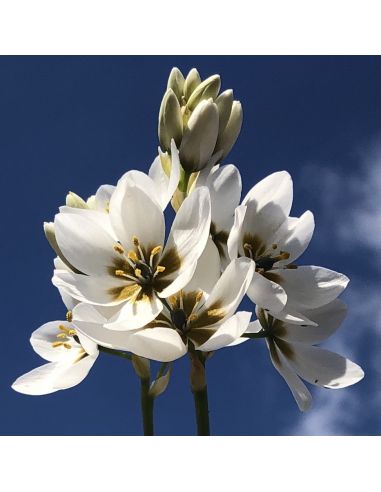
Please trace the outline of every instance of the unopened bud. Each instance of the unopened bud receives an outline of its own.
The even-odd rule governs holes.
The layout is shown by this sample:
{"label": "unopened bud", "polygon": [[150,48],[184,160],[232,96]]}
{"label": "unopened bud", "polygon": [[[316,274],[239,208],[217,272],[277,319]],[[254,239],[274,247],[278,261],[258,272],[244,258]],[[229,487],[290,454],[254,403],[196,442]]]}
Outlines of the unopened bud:
{"label": "unopened bud", "polygon": [[172,68],[168,81],[167,88],[168,89],[172,89],[181,104],[181,102],[183,92],[185,79],[181,71],[176,67]]}
{"label": "unopened bud", "polygon": [[200,84],[198,85],[189,98],[187,102],[187,106],[192,112],[202,100],[207,100],[211,98],[214,100],[217,96],[220,89],[221,84],[220,75],[213,75],[205,80]]}
{"label": "unopened bud", "polygon": [[142,379],[149,379],[150,377],[150,363],[148,359],[132,354],[131,362],[137,375]]}
{"label": "unopened bud", "polygon": [[180,158],[180,162],[185,171],[189,173],[195,172],[204,168],[212,154],[217,141],[218,131],[218,125],[219,119],[217,106],[212,101],[202,101],[196,108],[192,114],[185,129],[179,153]]}
{"label": "unopened bud", "polygon": [[149,390],[149,394],[151,397],[155,398],[164,392],[167,388],[169,383],[171,372],[172,366],[171,366],[164,375],[161,376],[154,380],[151,384],[151,386]]}
{"label": "unopened bud", "polygon": [[225,129],[230,117],[232,109],[233,99],[233,90],[229,89],[220,94],[215,101],[219,112],[219,135],[221,135]]}
{"label": "unopened bud", "polygon": [[201,82],[201,78],[197,70],[198,69],[192,68],[185,79],[184,88],[183,90],[185,99],[188,100],[196,88]]}
{"label": "unopened bud", "polygon": [[240,101],[234,101],[232,107],[231,113],[226,127],[222,133],[219,137],[217,142],[215,152],[221,150],[223,151],[222,158],[225,158],[230,151],[237,139],[241,129],[243,117],[242,107]]}
{"label": "unopened bud", "polygon": [[69,207],[75,208],[86,209],[88,208],[88,206],[84,200],[78,195],[73,192],[69,192],[66,197],[66,205]]}
{"label": "unopened bud", "polygon": [[180,144],[182,135],[182,117],[179,102],[173,90],[169,88],[164,95],[161,105],[159,115],[159,123],[158,130],[160,145],[163,150],[170,151],[171,139],[173,138],[177,146]]}

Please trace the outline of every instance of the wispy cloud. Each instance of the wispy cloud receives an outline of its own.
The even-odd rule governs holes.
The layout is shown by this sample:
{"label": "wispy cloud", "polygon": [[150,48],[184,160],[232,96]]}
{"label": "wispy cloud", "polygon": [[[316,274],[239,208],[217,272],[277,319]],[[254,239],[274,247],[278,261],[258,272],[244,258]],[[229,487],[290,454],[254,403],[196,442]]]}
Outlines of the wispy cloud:
{"label": "wispy cloud", "polygon": [[[362,432],[361,421],[366,417],[378,415],[381,409],[381,392],[379,384],[381,376],[380,351],[381,341],[380,284],[379,275],[376,270],[372,276],[358,274],[353,277],[349,288],[343,297],[350,309],[348,317],[336,336],[327,342],[326,347],[350,358],[364,366],[366,379],[357,387],[334,391],[318,389],[314,391],[314,405],[312,410],[298,419],[296,423],[286,430],[286,434],[301,435],[342,435]],[[381,244],[381,208],[379,203],[381,194],[381,143],[373,143],[365,148],[357,150],[358,164],[354,172],[341,172],[334,167],[309,164],[303,171],[302,182],[306,172],[313,183],[316,197],[321,197],[319,219],[324,225],[320,226],[321,236],[328,237],[340,248],[344,246],[347,250],[360,251],[360,258],[353,254],[353,261],[361,261],[361,254],[366,254],[373,258],[375,267],[378,271],[381,266],[379,256]],[[376,426],[373,433],[381,433],[379,417]]]}

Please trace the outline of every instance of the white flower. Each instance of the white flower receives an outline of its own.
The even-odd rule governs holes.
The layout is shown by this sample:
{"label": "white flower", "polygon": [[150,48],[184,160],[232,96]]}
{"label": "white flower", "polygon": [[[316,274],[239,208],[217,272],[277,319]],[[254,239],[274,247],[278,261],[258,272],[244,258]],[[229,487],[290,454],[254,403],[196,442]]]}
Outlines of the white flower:
{"label": "white flower", "polygon": [[254,265],[249,259],[242,258],[233,260],[219,279],[219,268],[210,269],[210,276],[214,277],[214,286],[209,296],[200,288],[193,290],[193,285],[203,286],[203,275],[199,280],[193,279],[191,284],[166,300],[164,309],[157,317],[139,330],[131,331],[112,331],[108,329],[108,317],[113,315],[112,309],[83,303],[76,306],[73,311],[73,319],[77,328],[100,345],[114,349],[125,350],[146,358],[166,362],[174,360],[182,356],[191,348],[208,352],[227,346],[241,336],[250,322],[251,312],[235,312],[245,293],[254,272]]}
{"label": "white flower", "polygon": [[199,189],[184,201],[175,218],[166,245],[164,249],[165,225],[162,207],[155,196],[151,197],[149,189],[143,190],[135,172],[132,178],[127,174],[120,180],[111,198],[108,215],[86,210],[74,209],[75,213],[59,213],[55,219],[55,232],[58,245],[64,256],[80,273],[65,272],[61,270],[55,271],[52,283],[79,301],[102,305],[120,305],[120,310],[110,322],[109,327],[116,330],[135,329],[145,325],[159,314],[163,307],[160,297],[165,298],[177,292],[187,284],[192,277],[197,265],[197,261],[204,249],[209,235],[210,221],[210,199],[208,190],[204,187]]}
{"label": "white flower", "polygon": [[77,333],[74,325],[70,321],[50,321],[33,332],[30,340],[33,348],[40,356],[49,362],[21,376],[13,383],[12,388],[21,393],[32,395],[41,395],[72,387],[80,383],[87,375],[98,356],[97,344],[81,333]]}
{"label": "white flower", "polygon": [[288,314],[284,312],[284,316],[291,316],[297,322],[303,319],[300,314],[300,310],[319,307],[335,299],[345,288],[349,280],[345,275],[318,266],[297,266],[293,263],[306,249],[311,239],[314,228],[314,219],[311,212],[307,211],[298,218],[289,217],[293,197],[291,176],[285,171],[275,173],[262,180],[249,191],[242,204],[236,209],[234,224],[228,239],[228,249],[230,257],[244,256],[254,259],[257,268],[247,294],[253,302],[274,314],[284,310],[287,301]]}
{"label": "white flower", "polygon": [[359,366],[348,359],[328,350],[315,346],[329,337],[338,329],[346,314],[346,305],[340,300],[336,299],[328,304],[319,308],[304,311],[305,316],[313,320],[317,326],[304,326],[288,323],[274,318],[261,309],[257,308],[258,319],[250,324],[245,334],[261,334],[266,335],[266,340],[272,362],[274,366],[287,383],[300,409],[304,411],[310,408],[312,400],[311,394],[300,378],[310,383],[321,387],[335,389],[344,388],[360,381],[364,376],[364,372]]}

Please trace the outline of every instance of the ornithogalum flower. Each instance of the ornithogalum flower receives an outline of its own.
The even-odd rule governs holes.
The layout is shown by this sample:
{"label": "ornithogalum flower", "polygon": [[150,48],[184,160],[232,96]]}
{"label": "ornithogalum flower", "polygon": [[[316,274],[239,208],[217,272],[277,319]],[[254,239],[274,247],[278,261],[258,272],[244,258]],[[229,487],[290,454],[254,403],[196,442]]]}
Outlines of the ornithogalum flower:
{"label": "ornithogalum flower", "polygon": [[[314,219],[311,211],[306,211],[300,218],[289,217],[293,196],[291,175],[284,171],[275,173],[262,180],[249,191],[242,203],[236,210],[234,224],[228,239],[228,249],[230,257],[245,256],[250,258],[255,262],[256,270],[247,294],[253,302],[272,313],[283,311],[283,316],[293,316],[296,321],[304,319],[300,314],[301,310],[319,307],[335,299],[345,288],[349,280],[345,275],[318,266],[297,266],[294,262],[306,249],[311,239],[314,228]],[[288,311],[285,312],[286,302]]]}
{"label": "ornithogalum flower", "polygon": [[335,389],[343,388],[356,383],[362,379],[364,375],[363,370],[356,364],[348,359],[328,350],[315,346],[329,337],[338,329],[346,314],[346,305],[340,300],[336,299],[328,304],[318,308],[304,311],[304,315],[315,322],[316,326],[301,325],[288,323],[275,318],[267,313],[262,309],[257,307],[257,313],[258,319],[249,325],[246,335],[251,336],[261,335],[265,336],[271,359],[274,366],[287,383],[300,409],[304,411],[310,408],[312,400],[311,395],[301,378],[314,385],[326,388]]}
{"label": "ornithogalum flower", "polygon": [[21,393],[32,395],[41,395],[51,393],[56,391],[70,388],[80,383],[87,375],[98,356],[98,348],[96,343],[81,333],[77,332],[69,314],[69,320],[52,321],[43,325],[33,332],[30,340],[33,348],[40,356],[49,362],[21,376],[13,383],[12,388]]}
{"label": "ornithogalum flower", "polygon": [[139,330],[124,332],[118,332],[107,329],[109,316],[113,314],[112,309],[82,303],[76,306],[73,311],[74,322],[78,330],[90,337],[100,345],[132,352],[143,357],[164,362],[175,360],[185,354],[188,350],[213,351],[226,346],[238,339],[246,329],[250,321],[251,313],[242,311],[234,313],[245,294],[254,272],[254,264],[244,257],[231,262],[220,278],[218,269],[209,273],[215,276],[215,284],[209,295],[201,288],[195,289],[194,285],[203,286],[203,279],[197,280],[199,274],[203,276],[201,268],[197,269],[195,277],[189,285],[164,301],[166,306],[157,317]]}
{"label": "ornithogalum flower", "polygon": [[108,214],[88,210],[74,209],[75,213],[60,212],[55,219],[54,225],[57,244],[63,255],[79,274],[56,269],[52,283],[79,301],[102,305],[120,305],[120,310],[110,322],[109,327],[116,330],[135,329],[145,325],[161,312],[163,305],[160,299],[175,294],[188,283],[194,273],[198,259],[205,247],[209,235],[210,223],[210,197],[206,187],[198,189],[184,201],[175,218],[165,247],[164,248],[165,229],[164,214],[158,200],[142,187],[135,172],[129,176],[125,176],[119,181],[110,201]]}

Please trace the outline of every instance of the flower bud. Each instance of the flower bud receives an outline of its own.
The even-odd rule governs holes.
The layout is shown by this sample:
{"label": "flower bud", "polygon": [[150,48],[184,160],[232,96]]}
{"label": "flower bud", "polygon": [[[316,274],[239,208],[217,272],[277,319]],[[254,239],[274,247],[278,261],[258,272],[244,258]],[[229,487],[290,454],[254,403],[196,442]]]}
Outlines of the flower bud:
{"label": "flower bud", "polygon": [[69,207],[76,208],[85,209],[89,208],[85,201],[78,195],[73,192],[69,192],[66,197],[66,205]]}
{"label": "flower bud", "polygon": [[187,106],[192,112],[196,107],[202,100],[206,100],[211,98],[214,100],[217,96],[220,89],[221,84],[220,75],[213,75],[205,80],[200,84],[196,88],[192,93],[189,98],[187,102]]}
{"label": "flower bud", "polygon": [[158,130],[160,145],[163,150],[170,151],[171,139],[174,138],[177,147],[180,145],[182,136],[182,117],[179,102],[173,90],[169,87],[164,96],[161,105],[159,115],[159,123]]}
{"label": "flower bud", "polygon": [[223,133],[229,120],[231,114],[233,101],[233,90],[229,89],[220,94],[215,101],[219,112],[219,137]]}
{"label": "flower bud", "polygon": [[155,398],[164,392],[167,388],[169,383],[171,372],[172,366],[171,366],[164,375],[161,376],[155,379],[151,384],[149,391],[149,395],[154,398]]}
{"label": "flower bud", "polygon": [[197,70],[193,67],[188,74],[185,80],[184,87],[184,91],[183,89],[185,99],[188,100],[191,95],[199,84],[201,83],[201,79],[199,74]]}
{"label": "flower bud", "polygon": [[226,127],[222,133],[219,137],[216,145],[215,152],[222,150],[223,151],[221,159],[225,158],[230,151],[237,139],[241,129],[243,117],[242,107],[240,101],[234,101],[232,107],[231,113]]}
{"label": "flower bud", "polygon": [[182,166],[186,172],[191,173],[203,169],[212,155],[216,144],[218,133],[218,128],[219,118],[217,105],[210,101],[201,101],[191,115],[185,128],[179,152],[180,160]]}
{"label": "flower bud", "polygon": [[137,375],[142,379],[149,379],[150,377],[150,363],[148,359],[132,354],[131,362]]}
{"label": "flower bud", "polygon": [[167,88],[168,89],[172,89],[179,101],[180,102],[181,102],[184,86],[184,81],[185,83],[184,77],[181,71],[176,67],[172,68],[168,81]]}

